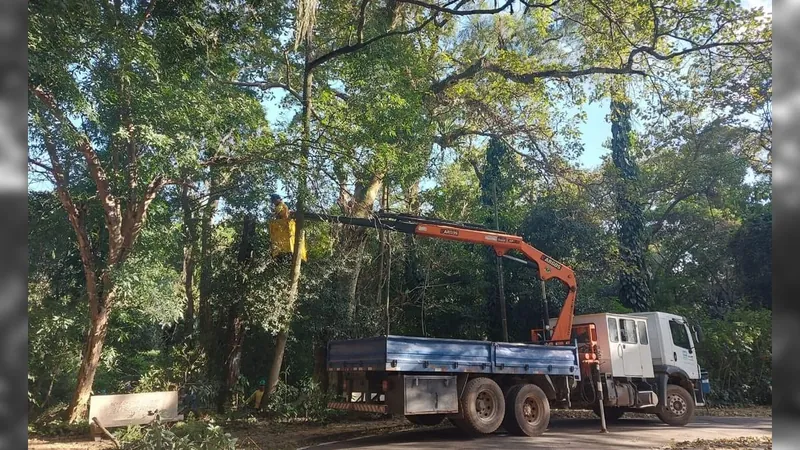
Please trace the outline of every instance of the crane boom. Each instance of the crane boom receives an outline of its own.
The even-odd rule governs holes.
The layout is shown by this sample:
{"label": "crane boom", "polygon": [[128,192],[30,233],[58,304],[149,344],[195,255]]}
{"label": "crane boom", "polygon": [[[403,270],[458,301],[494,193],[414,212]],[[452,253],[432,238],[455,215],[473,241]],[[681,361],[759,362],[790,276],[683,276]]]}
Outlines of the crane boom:
{"label": "crane boom", "polygon": [[[570,341],[577,287],[574,271],[570,268],[525,242],[521,237],[490,229],[478,225],[454,222],[431,218],[399,214],[379,213],[366,218],[321,214],[305,212],[304,217],[308,220],[322,221],[349,225],[381,229],[434,238],[478,244],[492,247],[497,255],[509,259],[532,264],[537,268],[540,279],[545,280],[556,278],[568,287],[568,293],[553,330],[551,341]],[[511,250],[517,250],[527,258],[527,262],[506,254]]]}

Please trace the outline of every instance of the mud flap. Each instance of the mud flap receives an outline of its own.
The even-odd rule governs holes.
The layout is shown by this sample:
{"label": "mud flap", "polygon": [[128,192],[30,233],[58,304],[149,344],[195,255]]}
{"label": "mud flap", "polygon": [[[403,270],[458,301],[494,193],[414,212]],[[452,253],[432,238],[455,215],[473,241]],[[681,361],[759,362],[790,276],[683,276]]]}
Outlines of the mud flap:
{"label": "mud flap", "polygon": [[655,408],[660,409],[666,404],[666,395],[668,378],[667,374],[663,373],[659,373],[655,375],[658,388],[658,404]]}

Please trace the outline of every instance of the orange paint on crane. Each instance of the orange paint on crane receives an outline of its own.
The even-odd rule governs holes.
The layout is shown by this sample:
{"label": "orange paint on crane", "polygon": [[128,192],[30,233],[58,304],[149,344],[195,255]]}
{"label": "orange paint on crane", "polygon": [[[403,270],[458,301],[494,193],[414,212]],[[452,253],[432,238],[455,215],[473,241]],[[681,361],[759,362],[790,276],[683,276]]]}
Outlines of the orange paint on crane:
{"label": "orange paint on crane", "polygon": [[434,224],[423,223],[417,225],[414,234],[424,236],[491,246],[498,256],[502,256],[510,250],[517,250],[521,252],[537,266],[541,280],[557,279],[566,285],[569,290],[551,337],[551,341],[568,341],[571,334],[577,286],[574,273],[572,269],[523,241],[521,237],[492,231],[488,231]]}

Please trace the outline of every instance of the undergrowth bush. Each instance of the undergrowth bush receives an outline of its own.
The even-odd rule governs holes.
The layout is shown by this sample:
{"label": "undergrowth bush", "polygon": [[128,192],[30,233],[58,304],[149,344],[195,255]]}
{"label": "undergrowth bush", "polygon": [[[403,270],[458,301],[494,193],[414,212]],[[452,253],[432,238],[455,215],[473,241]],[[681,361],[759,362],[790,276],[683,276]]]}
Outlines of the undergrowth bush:
{"label": "undergrowth bush", "polygon": [[325,395],[318,384],[309,378],[305,378],[296,386],[279,382],[274,393],[270,397],[264,408],[269,415],[283,419],[302,419],[318,421],[322,421],[340,416],[343,412],[326,408],[328,401],[332,398],[332,394]]}
{"label": "undergrowth bush", "polygon": [[32,422],[28,426],[28,431],[29,435],[34,436],[62,437],[81,436],[87,436],[90,432],[89,424],[86,422],[71,424],[65,421],[58,419]]}
{"label": "undergrowth bush", "polygon": [[118,433],[116,437],[121,443],[124,450],[162,450],[166,449],[177,450],[235,450],[237,439],[226,433],[219,425],[197,421],[180,422],[171,428],[167,428],[161,421],[157,420],[146,426],[130,426]]}
{"label": "undergrowth bush", "polygon": [[696,344],[699,362],[702,368],[708,371],[712,389],[709,399],[710,403],[730,405],[772,404],[772,372],[771,311],[764,309],[739,308],[731,311],[720,319],[711,318],[707,312],[701,308],[691,309],[684,308],[671,311],[691,319],[692,323],[700,325],[703,336],[702,341]]}

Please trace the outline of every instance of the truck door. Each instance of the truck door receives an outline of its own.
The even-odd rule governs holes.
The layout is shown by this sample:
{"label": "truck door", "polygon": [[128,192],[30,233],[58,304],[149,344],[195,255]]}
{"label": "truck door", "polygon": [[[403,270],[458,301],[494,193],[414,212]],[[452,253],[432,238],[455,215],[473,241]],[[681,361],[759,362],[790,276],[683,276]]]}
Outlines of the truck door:
{"label": "truck door", "polygon": [[650,337],[648,331],[646,320],[640,320],[636,319],[636,324],[641,365],[642,365],[642,373],[644,378],[653,378],[654,376],[652,356],[652,350],[650,346]]}
{"label": "truck door", "polygon": [[693,380],[699,379],[697,360],[694,347],[688,327],[684,322],[673,318],[668,320],[668,327],[670,332],[672,344],[672,352],[667,351],[667,357],[669,362],[683,370]]}
{"label": "truck door", "polygon": [[620,318],[620,343],[623,360],[624,372],[625,376],[639,377],[643,376],[641,358],[639,352],[639,348],[635,320],[631,319],[626,319]]}

